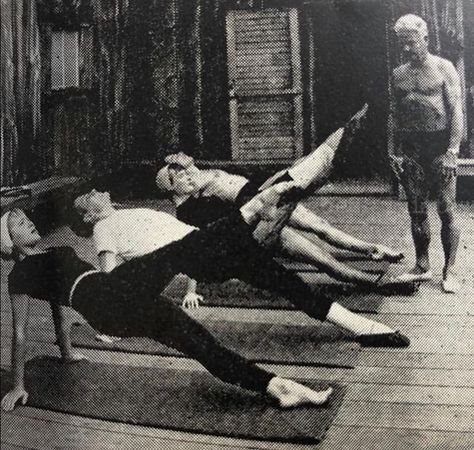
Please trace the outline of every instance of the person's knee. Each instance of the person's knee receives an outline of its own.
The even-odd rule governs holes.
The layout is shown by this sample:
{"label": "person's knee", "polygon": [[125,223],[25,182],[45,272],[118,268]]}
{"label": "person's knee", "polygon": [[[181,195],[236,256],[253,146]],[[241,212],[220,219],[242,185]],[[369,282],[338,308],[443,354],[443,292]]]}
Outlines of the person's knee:
{"label": "person's knee", "polygon": [[444,211],[439,211],[439,216],[443,227],[453,228],[456,227],[456,222],[455,217],[454,210],[442,210]]}
{"label": "person's knee", "polygon": [[295,230],[287,226],[282,229],[280,235],[280,243],[282,248],[287,251],[290,255],[294,254],[296,250],[295,248],[302,244],[301,242],[301,238]]}
{"label": "person's knee", "polygon": [[413,223],[417,225],[421,225],[425,223],[427,221],[428,217],[427,211],[426,208],[424,209],[418,209],[410,210],[410,217]]}
{"label": "person's knee", "polygon": [[325,226],[329,223],[322,218],[318,216],[313,212],[301,204],[298,204],[292,214],[290,218],[290,224],[294,224],[296,226],[303,226],[311,225],[312,227],[317,226]]}
{"label": "person's knee", "polygon": [[455,214],[456,206],[455,200],[449,197],[443,196],[438,199],[437,206],[437,210],[440,217],[442,221],[445,220],[453,220]]}

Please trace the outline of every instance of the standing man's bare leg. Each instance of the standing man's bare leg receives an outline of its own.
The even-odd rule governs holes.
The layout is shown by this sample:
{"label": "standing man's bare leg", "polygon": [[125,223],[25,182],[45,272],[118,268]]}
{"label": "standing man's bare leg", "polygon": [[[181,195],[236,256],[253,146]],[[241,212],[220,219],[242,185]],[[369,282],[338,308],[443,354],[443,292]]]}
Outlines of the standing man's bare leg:
{"label": "standing man's bare leg", "polygon": [[441,239],[443,247],[445,259],[445,264],[443,270],[443,274],[442,287],[445,292],[450,293],[456,293],[460,286],[456,278],[454,269],[457,250],[460,238],[460,231],[456,222],[455,212],[456,176],[454,175],[444,179],[438,194],[438,212],[441,222]]}
{"label": "standing man's bare leg", "polygon": [[408,272],[399,276],[398,279],[406,281],[427,281],[432,279],[432,273],[430,269],[429,248],[431,237],[430,227],[428,215],[428,190],[425,172],[421,166],[412,159],[405,158],[403,170],[403,175],[401,179],[406,193],[411,224],[411,229],[416,255],[416,260],[414,268]]}

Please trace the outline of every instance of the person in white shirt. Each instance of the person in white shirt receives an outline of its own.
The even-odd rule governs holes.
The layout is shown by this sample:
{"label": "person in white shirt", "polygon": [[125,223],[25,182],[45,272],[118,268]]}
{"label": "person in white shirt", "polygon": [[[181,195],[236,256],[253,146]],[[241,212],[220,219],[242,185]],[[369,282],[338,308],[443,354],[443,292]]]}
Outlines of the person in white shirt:
{"label": "person in white shirt", "polygon": [[[184,223],[167,213],[147,208],[116,209],[111,201],[109,192],[99,192],[94,189],[78,198],[73,202],[77,211],[85,210],[87,204],[88,210],[82,217],[84,222],[93,224],[93,239],[101,271],[110,272],[122,261],[127,261],[148,254],[173,242],[181,239],[198,228]],[[189,308],[196,308],[202,300],[202,296],[196,293],[197,282],[188,277],[187,288],[182,305]]]}

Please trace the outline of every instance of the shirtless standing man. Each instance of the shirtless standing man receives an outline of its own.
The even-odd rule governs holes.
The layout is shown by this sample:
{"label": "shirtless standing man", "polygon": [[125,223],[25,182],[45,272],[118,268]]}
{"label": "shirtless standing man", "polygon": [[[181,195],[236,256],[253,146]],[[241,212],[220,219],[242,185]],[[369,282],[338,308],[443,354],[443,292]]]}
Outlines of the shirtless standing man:
{"label": "shirtless standing man", "polygon": [[431,190],[436,195],[438,211],[442,226],[441,237],[445,258],[442,286],[444,291],[453,293],[458,290],[459,284],[454,273],[455,258],[459,240],[459,231],[455,222],[456,169],[457,159],[463,131],[463,115],[461,99],[461,85],[456,69],[450,61],[428,52],[428,30],[426,22],[418,16],[410,14],[399,18],[394,27],[395,32],[408,62],[396,68],[393,73],[394,101],[392,107],[395,124],[395,140],[403,156],[393,158],[393,165],[404,186],[408,201],[412,232],[416,253],[416,265],[410,272],[400,275],[404,280],[425,281],[432,279],[429,260],[430,229],[427,212],[427,201]]}

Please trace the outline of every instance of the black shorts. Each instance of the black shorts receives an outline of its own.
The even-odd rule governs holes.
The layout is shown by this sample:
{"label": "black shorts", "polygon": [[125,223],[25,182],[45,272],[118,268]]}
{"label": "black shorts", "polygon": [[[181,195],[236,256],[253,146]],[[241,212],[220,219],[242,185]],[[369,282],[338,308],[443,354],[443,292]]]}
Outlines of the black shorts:
{"label": "black shorts", "polygon": [[401,180],[407,196],[410,212],[426,212],[426,203],[429,198],[436,198],[442,210],[451,210],[455,207],[456,175],[447,176],[443,175],[441,159],[449,146],[450,132],[446,130],[431,132],[408,132],[400,134],[401,148],[403,155],[403,169]]}
{"label": "black shorts", "polygon": [[242,188],[237,196],[235,200],[235,205],[239,208],[245,204],[258,194],[259,190],[259,185],[252,181],[248,181]]}

